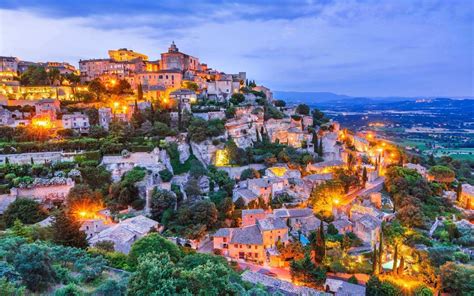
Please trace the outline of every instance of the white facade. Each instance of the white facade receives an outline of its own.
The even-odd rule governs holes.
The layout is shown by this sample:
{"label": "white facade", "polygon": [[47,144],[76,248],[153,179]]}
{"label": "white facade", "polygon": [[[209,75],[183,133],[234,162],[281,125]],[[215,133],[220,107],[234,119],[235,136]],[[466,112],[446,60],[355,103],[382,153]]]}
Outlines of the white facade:
{"label": "white facade", "polygon": [[88,132],[90,126],[89,122],[89,118],[87,115],[80,113],[76,113],[63,115],[62,120],[62,122],[63,128],[76,130],[82,132]]}

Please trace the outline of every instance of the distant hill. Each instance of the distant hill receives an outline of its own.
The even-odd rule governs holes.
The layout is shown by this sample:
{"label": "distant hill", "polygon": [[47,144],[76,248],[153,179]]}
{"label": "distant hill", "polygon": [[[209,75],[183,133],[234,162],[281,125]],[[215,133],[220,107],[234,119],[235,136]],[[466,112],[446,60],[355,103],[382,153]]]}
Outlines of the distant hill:
{"label": "distant hill", "polygon": [[[397,97],[393,96],[385,97],[357,97],[340,94],[336,94],[331,92],[306,92],[284,91],[274,91],[274,98],[284,100],[288,103],[293,104],[300,103],[304,103],[309,105],[318,104],[324,105],[328,103],[347,104],[347,103],[354,104],[368,104],[389,103],[407,101],[413,101],[419,99],[436,99],[433,97]],[[473,99],[470,97],[466,97],[463,99]]]}
{"label": "distant hill", "polygon": [[329,92],[304,92],[282,91],[274,91],[274,98],[285,100],[286,102],[293,103],[313,103],[335,101],[341,101],[351,99],[352,97],[345,95],[341,95]]}

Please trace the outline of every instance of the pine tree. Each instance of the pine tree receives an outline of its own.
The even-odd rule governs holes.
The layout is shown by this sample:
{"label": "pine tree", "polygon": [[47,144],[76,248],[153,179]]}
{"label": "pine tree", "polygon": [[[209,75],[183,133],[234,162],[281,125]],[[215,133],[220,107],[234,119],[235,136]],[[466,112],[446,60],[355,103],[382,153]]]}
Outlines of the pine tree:
{"label": "pine tree", "polygon": [[88,245],[86,238],[86,234],[80,230],[81,224],[73,219],[67,212],[61,211],[56,215],[53,224],[52,222],[53,238],[53,242],[59,244],[72,247],[82,248],[86,248]]}
{"label": "pine tree", "polygon": [[32,156],[30,159],[31,165],[34,165],[34,160]]}
{"label": "pine tree", "polygon": [[142,101],[143,99],[143,90],[141,82],[138,86],[137,93],[137,97],[138,101]]}
{"label": "pine tree", "polygon": [[5,164],[8,165],[10,164],[9,158],[7,156],[5,159]]}
{"label": "pine tree", "polygon": [[366,167],[363,168],[362,179],[362,185],[365,189],[366,183],[368,180],[367,171]]}
{"label": "pine tree", "polygon": [[256,129],[256,140],[257,142],[261,142],[261,138],[259,132],[258,127],[254,128]]}

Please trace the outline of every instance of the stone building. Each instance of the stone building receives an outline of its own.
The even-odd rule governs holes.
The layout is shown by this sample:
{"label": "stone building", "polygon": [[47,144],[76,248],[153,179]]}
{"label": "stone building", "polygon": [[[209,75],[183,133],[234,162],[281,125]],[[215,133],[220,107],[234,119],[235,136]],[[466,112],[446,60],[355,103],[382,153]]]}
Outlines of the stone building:
{"label": "stone building", "polygon": [[282,219],[271,217],[261,219],[256,219],[255,224],[237,228],[220,228],[213,236],[213,246],[214,250],[219,250],[223,255],[228,256],[234,259],[243,259],[259,263],[260,264],[269,260],[271,253],[274,253],[276,249],[276,243],[280,242],[284,244],[288,241],[288,228]]}
{"label": "stone building", "polygon": [[94,245],[101,241],[113,241],[115,251],[127,254],[130,252],[131,247],[134,242],[148,234],[148,233],[154,229],[158,230],[159,224],[160,223],[141,215],[124,220],[119,223],[105,229],[94,236],[89,241],[90,245]]}
{"label": "stone building", "polygon": [[89,117],[86,115],[82,113],[78,112],[75,112],[71,114],[66,114],[62,116],[62,124],[63,128],[68,129],[72,129],[77,131],[81,133],[85,133],[89,132],[90,125],[89,122]]}

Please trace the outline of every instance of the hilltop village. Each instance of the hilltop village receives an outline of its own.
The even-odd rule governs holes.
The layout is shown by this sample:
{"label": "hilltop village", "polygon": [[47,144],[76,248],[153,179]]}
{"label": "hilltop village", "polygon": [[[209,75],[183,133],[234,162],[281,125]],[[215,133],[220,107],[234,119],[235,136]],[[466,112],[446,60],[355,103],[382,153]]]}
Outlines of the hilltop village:
{"label": "hilltop village", "polygon": [[0,57],[0,209],[2,233],[0,237],[0,290],[11,291],[10,296],[33,292],[54,295],[260,295],[434,295],[440,292],[466,296],[474,290],[472,279],[474,187],[458,174],[456,160],[423,156],[382,138],[372,131],[358,132],[347,130],[318,110],[303,104],[291,106],[273,96],[272,91],[241,72],[230,74],[215,70],[195,57],[181,52],[173,41],[160,60],[149,60],[148,56],[128,49],[109,50],[107,58],[79,60],[79,69],[65,62],[27,62],[14,57]]}

